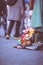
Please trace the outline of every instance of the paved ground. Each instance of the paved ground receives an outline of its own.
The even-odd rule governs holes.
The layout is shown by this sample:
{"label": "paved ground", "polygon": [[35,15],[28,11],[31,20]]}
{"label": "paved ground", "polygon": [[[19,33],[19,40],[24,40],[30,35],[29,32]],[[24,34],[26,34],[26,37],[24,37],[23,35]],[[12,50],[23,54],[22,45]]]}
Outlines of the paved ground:
{"label": "paved ground", "polygon": [[12,39],[8,40],[7,40],[4,38],[0,38],[0,65],[43,65],[43,51],[41,50],[33,50],[19,49],[13,48],[13,46],[17,44],[17,40]]}

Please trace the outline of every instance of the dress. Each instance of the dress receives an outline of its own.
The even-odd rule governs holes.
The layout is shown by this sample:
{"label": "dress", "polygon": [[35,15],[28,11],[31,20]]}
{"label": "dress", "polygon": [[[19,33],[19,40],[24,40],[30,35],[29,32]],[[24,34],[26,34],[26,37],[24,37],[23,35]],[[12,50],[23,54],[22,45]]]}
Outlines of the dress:
{"label": "dress", "polygon": [[31,21],[30,24],[31,22],[31,27],[35,28],[38,27],[42,27],[41,15],[41,0],[35,0],[33,11],[32,18],[31,17]]}
{"label": "dress", "polygon": [[8,13],[8,18],[6,19],[10,20],[13,20],[20,21],[21,17],[21,9],[23,9],[23,7],[22,0],[17,0],[16,4],[12,5],[14,6],[9,6]]}

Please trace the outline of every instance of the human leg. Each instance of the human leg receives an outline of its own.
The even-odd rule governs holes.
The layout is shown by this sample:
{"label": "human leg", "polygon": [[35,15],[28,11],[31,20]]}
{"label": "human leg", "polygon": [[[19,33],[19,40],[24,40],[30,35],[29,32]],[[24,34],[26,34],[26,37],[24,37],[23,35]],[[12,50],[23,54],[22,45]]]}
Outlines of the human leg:
{"label": "human leg", "polygon": [[20,34],[20,26],[21,22],[20,21],[16,21],[16,24],[15,33],[14,37],[19,37],[20,36],[19,32]]}
{"label": "human leg", "polygon": [[4,25],[5,36],[7,35],[7,17],[4,17],[4,22],[3,27]]}
{"label": "human leg", "polygon": [[9,39],[11,32],[15,22],[14,20],[11,20],[9,25],[6,37],[6,39]]}

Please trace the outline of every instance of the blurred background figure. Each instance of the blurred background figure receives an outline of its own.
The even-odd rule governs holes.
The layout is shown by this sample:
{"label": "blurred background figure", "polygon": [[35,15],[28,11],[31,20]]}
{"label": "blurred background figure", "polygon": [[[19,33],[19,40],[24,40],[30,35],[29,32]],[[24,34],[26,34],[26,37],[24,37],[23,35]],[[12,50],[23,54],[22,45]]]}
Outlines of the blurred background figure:
{"label": "blurred background figure", "polygon": [[7,10],[6,1],[4,0],[0,0],[0,27],[3,27],[5,33],[5,37],[7,33]]}
{"label": "blurred background figure", "polygon": [[31,27],[35,28],[39,28],[42,27],[41,15],[41,8],[40,3],[41,5],[41,0],[35,0],[34,5],[32,17],[31,22]]}
{"label": "blurred background figure", "polygon": [[31,10],[33,10],[34,6],[34,1],[36,0],[29,0],[30,11]]}
{"label": "blurred background figure", "polygon": [[34,1],[32,0],[33,1],[29,0],[25,0],[25,15],[24,22],[24,26],[25,28],[29,28],[30,26],[30,22],[32,15],[32,11],[33,11],[32,7],[32,3],[30,3]]}
{"label": "blurred background figure", "polygon": [[15,29],[14,34],[15,32],[14,37],[15,38],[16,38],[20,37],[20,33],[19,35],[20,31],[21,19],[23,15],[24,10],[24,6],[23,1],[25,0],[17,0],[17,2],[12,6],[8,5],[9,7],[8,14],[8,18],[7,18],[10,22],[8,29],[8,34],[6,36],[7,39],[9,39],[11,33],[14,25],[16,23]]}

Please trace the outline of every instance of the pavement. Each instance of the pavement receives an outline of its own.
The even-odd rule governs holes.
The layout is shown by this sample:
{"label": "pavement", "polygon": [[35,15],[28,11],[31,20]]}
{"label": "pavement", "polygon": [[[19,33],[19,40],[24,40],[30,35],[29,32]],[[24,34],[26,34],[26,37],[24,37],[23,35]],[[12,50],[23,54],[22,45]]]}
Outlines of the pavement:
{"label": "pavement", "polygon": [[17,40],[13,40],[15,39],[11,38],[8,40],[5,39],[5,37],[0,37],[0,65],[43,65],[43,50],[32,50],[22,49],[12,48],[18,43]]}
{"label": "pavement", "polygon": [[[4,32],[3,29],[0,29],[0,65],[43,65],[43,50],[40,50],[38,49],[38,50],[17,49],[17,48],[13,48],[18,43],[17,40],[14,40],[13,38],[11,38],[8,40],[5,39],[4,34],[3,34]],[[8,22],[8,26],[9,26],[9,22]],[[13,31],[13,32],[15,32]],[[13,36],[11,35],[13,37]],[[13,33],[12,33],[13,34]]]}
{"label": "pavement", "polygon": [[42,46],[41,48],[37,50],[33,50],[21,49],[13,48],[16,44],[17,46],[18,41],[17,43],[17,40],[14,40],[12,36],[9,40],[6,40],[4,36],[4,32],[3,29],[0,29],[0,65],[43,65],[43,50],[39,50],[42,48],[43,48]]}

